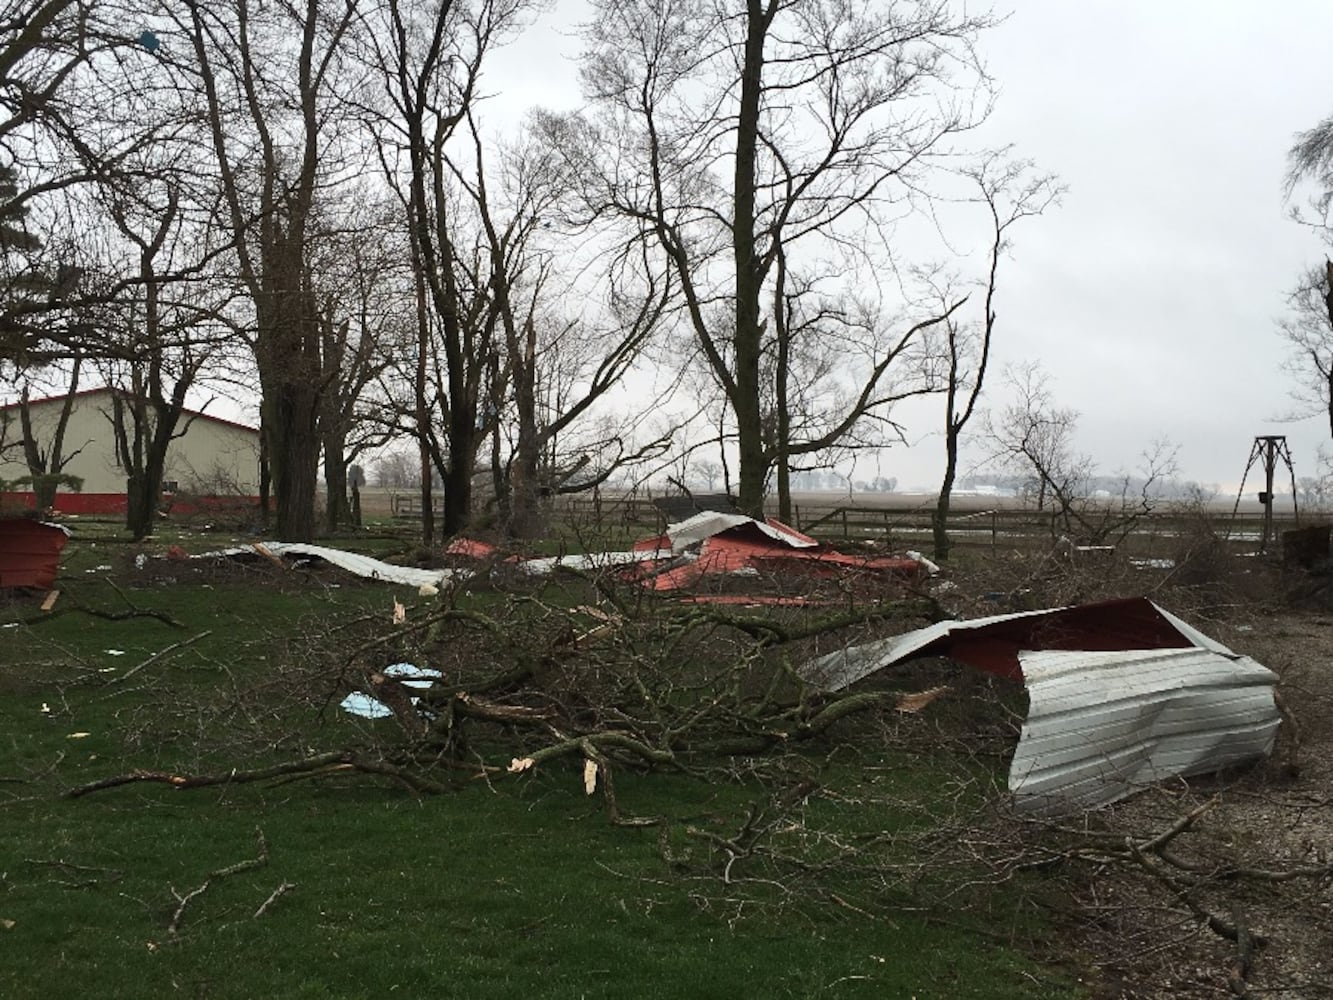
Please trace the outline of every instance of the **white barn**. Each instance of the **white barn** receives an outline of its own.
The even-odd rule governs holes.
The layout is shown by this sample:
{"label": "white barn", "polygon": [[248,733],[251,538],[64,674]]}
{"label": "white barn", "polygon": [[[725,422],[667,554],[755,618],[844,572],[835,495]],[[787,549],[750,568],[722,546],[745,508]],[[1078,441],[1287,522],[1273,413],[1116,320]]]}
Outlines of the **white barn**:
{"label": "white barn", "polygon": [[[255,428],[193,410],[183,412],[167,456],[163,491],[202,497],[256,497],[258,493],[260,437]],[[123,513],[126,506],[126,476],[116,444],[111,415],[115,391],[107,387],[76,392],[64,437],[63,454],[73,456],[61,471],[84,480],[81,492],[59,491],[56,506],[65,513]],[[5,424],[0,452],[0,480],[11,481],[29,474],[21,444],[20,403],[0,405],[0,422]],[[34,438],[43,449],[51,444],[66,395],[28,402]],[[31,503],[31,493],[5,493],[6,505]]]}

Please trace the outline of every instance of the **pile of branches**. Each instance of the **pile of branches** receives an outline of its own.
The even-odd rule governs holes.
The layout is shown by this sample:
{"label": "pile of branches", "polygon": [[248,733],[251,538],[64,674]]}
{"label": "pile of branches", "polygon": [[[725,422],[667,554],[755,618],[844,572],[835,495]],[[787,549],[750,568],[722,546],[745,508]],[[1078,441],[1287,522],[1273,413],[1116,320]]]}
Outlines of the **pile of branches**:
{"label": "pile of branches", "polygon": [[[616,768],[690,770],[702,761],[737,755],[763,754],[812,742],[846,718],[896,709],[906,694],[902,688],[829,694],[812,689],[795,674],[795,665],[859,630],[902,631],[943,617],[934,601],[921,595],[837,611],[797,609],[736,610],[726,606],[657,603],[619,594],[600,581],[585,581],[587,588],[495,595],[486,611],[449,593],[438,603],[405,608],[395,621],[388,614],[310,626],[286,642],[282,667],[248,694],[235,684],[225,706],[228,713],[290,717],[293,700],[332,714],[345,694],[361,690],[389,708],[396,723],[390,736],[383,725],[359,726],[357,743],[263,767],[190,775],[143,769],[71,790],[73,796],[130,782],[161,781],[180,787],[313,776],[337,770],[385,774],[420,792],[443,791],[462,779],[518,774],[567,757],[581,758],[589,781],[602,791],[612,818],[619,820],[613,779]],[[428,665],[444,674],[426,690],[412,689],[384,669],[395,663]],[[310,746],[308,733],[294,745]]]}

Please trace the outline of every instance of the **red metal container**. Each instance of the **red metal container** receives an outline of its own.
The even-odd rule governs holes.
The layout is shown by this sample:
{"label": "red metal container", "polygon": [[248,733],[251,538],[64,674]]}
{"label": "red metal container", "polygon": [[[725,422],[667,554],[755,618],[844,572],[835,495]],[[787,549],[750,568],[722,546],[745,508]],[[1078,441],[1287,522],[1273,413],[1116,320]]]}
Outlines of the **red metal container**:
{"label": "red metal container", "polygon": [[48,589],[54,586],[58,571],[59,557],[69,537],[65,528],[27,518],[0,519],[0,588],[30,587]]}

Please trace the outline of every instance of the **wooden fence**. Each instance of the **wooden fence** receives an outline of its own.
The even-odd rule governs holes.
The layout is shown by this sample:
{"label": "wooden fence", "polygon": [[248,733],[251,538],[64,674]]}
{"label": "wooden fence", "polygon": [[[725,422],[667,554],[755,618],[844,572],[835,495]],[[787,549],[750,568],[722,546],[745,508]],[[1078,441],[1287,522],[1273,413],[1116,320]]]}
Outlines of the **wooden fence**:
{"label": "wooden fence", "polygon": [[[792,527],[830,543],[872,541],[892,549],[930,551],[933,543],[933,505],[912,504],[870,505],[839,503],[801,503],[793,506]],[[1262,533],[1263,512],[1239,512],[1233,517],[1230,511],[1169,508],[1143,514],[1104,540],[1130,547],[1137,556],[1167,555],[1189,538],[1208,531],[1221,537],[1238,550],[1257,550]],[[951,510],[947,524],[951,541],[956,547],[998,550],[1051,543],[1067,534],[1075,544],[1093,541],[1081,535],[1076,526],[1066,526],[1055,512],[1016,507]],[[560,505],[565,517],[578,523],[660,530],[666,523],[649,496],[604,497],[599,501],[581,497],[564,500]],[[1289,512],[1273,515],[1269,549],[1276,549],[1281,532],[1297,526],[1297,519]],[[1101,514],[1094,510],[1087,517],[1096,524]]]}
{"label": "wooden fence", "polygon": [[[873,542],[895,550],[918,549],[929,553],[933,543],[933,505],[916,503],[870,504],[805,502],[793,506],[792,526],[829,543]],[[1263,513],[1255,511],[1206,510],[1167,507],[1137,516],[1131,524],[1111,533],[1105,541],[1118,543],[1145,557],[1169,555],[1187,539],[1207,531],[1221,537],[1238,550],[1257,550],[1262,533]],[[1051,511],[1017,507],[955,508],[948,517],[948,532],[955,547],[998,551],[1051,543],[1064,534],[1077,544],[1092,541]],[[570,526],[611,533],[648,534],[662,530],[668,521],[655,504],[655,495],[643,493],[561,497],[555,503],[556,517]],[[395,518],[420,518],[420,494],[404,492],[391,495],[389,504]],[[1281,532],[1298,525],[1290,511],[1273,516],[1269,549],[1276,550]],[[1095,524],[1104,513],[1090,507],[1087,518]]]}

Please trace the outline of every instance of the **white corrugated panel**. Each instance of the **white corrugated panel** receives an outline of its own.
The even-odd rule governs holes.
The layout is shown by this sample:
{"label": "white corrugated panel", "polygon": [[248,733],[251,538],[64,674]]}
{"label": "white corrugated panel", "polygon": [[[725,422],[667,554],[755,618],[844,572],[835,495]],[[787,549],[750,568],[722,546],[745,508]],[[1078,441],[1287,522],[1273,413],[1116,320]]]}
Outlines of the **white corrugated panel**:
{"label": "white corrugated panel", "polygon": [[663,553],[657,550],[587,553],[579,553],[560,556],[529,559],[518,564],[519,568],[534,575],[548,575],[557,569],[567,569],[577,571],[589,572],[644,562],[659,561]]}
{"label": "white corrugated panel", "polygon": [[1276,675],[1249,658],[1202,648],[1100,652],[1041,651],[1019,654],[1031,703],[1010,771],[1009,785],[1018,806],[1026,811],[1066,813],[1113,802],[1164,778],[1205,773],[1270,753],[1280,720],[1273,696]]}
{"label": "white corrugated panel", "polygon": [[666,533],[671,542],[672,551],[679,552],[713,536],[742,525],[751,525],[771,538],[793,548],[805,548],[816,547],[818,543],[783,530],[778,527],[741,514],[710,511],[704,511],[676,524],[669,525]]}
{"label": "white corrugated panel", "polygon": [[[394,565],[370,557],[333,548],[302,543],[275,542],[262,542],[265,549],[277,556],[305,556],[320,559],[364,578],[417,587],[427,584],[437,586],[455,577],[457,571],[450,569],[424,569]],[[201,554],[193,558],[232,557],[242,555],[254,555],[258,552],[253,544]]]}

